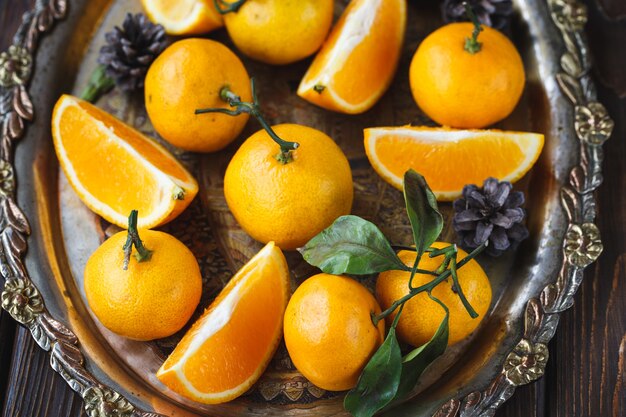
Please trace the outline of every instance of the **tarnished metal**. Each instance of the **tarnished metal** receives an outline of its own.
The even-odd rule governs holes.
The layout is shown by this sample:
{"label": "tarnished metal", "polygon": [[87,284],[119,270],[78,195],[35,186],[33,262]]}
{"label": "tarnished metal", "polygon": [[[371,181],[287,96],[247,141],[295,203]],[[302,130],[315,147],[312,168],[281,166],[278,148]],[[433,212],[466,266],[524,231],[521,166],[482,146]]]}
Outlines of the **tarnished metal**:
{"label": "tarnished metal", "polygon": [[[40,36],[66,15],[69,0],[38,0],[33,10],[25,14],[12,46],[0,56],[0,270],[4,283],[1,299],[3,309],[29,329],[39,345],[50,353],[51,365],[85,401],[85,412],[92,417],[160,415],[142,409],[163,413],[181,410],[177,401],[198,412],[223,415],[265,415],[286,408],[291,415],[337,415],[341,398],[330,396],[298,375],[264,379],[257,387],[259,397],[268,407],[248,397],[231,407],[205,408],[172,395],[151,378],[152,367],[162,353],[152,345],[118,344],[94,323],[80,300],[80,288],[65,278],[72,275],[62,258],[68,256],[70,268],[75,268],[73,259],[85,256],[80,247],[71,247],[56,237],[60,228],[54,207],[57,202],[39,181],[58,168],[34,161],[42,142],[32,135],[21,158],[14,162],[15,146],[34,117],[34,106],[38,113],[49,113],[50,108],[35,106],[26,87],[32,75],[36,49]],[[462,371],[441,381],[431,381],[410,400],[394,409],[391,415],[473,416],[489,416],[514,393],[516,387],[531,382],[543,375],[548,358],[547,344],[555,333],[560,313],[571,306],[585,267],[597,259],[602,251],[602,244],[595,221],[596,205],[593,192],[601,183],[602,145],[611,135],[613,123],[602,104],[598,102],[590,74],[590,57],[583,29],[587,19],[586,9],[579,0],[518,0],[516,4],[536,45],[538,78],[560,87],[561,91],[545,87],[550,105],[551,123],[563,122],[564,131],[553,129],[553,137],[563,149],[564,157],[554,167],[561,208],[552,205],[536,243],[536,254],[525,271],[543,279],[540,287],[518,283],[510,284],[519,291],[505,299],[511,309],[494,313],[494,323],[501,317],[506,335],[481,348],[492,360],[480,366],[478,375],[464,376]],[[89,7],[86,0],[75,0],[71,4],[88,12],[81,15],[78,11],[70,20],[73,25],[91,30],[104,1],[95,2]],[[204,266],[212,275],[221,277],[228,269],[224,261],[211,258],[215,247],[205,250]],[[124,349],[144,361],[131,371],[120,357]],[[289,359],[279,354],[275,360],[278,371],[292,369]],[[38,100],[51,107],[54,99],[38,86]],[[188,241],[197,242],[198,225],[190,227]],[[29,246],[34,249],[32,257],[45,256],[25,263],[24,256]],[[355,183],[362,190],[372,184],[356,175]],[[45,138],[48,128],[45,123],[32,126]],[[15,191],[35,196],[18,203]],[[82,216],[78,211],[59,215],[72,218],[61,223],[76,222],[73,216]],[[449,368],[458,352],[452,352],[441,372]],[[567,97],[570,106],[557,109],[557,104],[563,97]],[[27,218],[35,222],[35,234],[29,238],[31,227]],[[16,191],[16,178],[25,182]],[[486,330],[503,331],[494,324]],[[457,387],[459,379],[466,382],[461,390]],[[101,341],[103,333],[111,346]],[[218,216],[222,207],[212,208]],[[319,408],[310,406],[319,400]],[[133,120],[136,126],[144,122]]]}

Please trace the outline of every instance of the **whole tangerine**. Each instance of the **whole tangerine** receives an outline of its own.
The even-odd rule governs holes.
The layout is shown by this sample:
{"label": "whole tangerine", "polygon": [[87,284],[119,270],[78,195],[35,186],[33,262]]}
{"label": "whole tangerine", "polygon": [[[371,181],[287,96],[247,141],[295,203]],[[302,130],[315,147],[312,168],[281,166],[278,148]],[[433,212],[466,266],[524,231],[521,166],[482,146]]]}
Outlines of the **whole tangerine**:
{"label": "whole tangerine", "polygon": [[235,117],[229,115],[214,113],[211,117],[195,114],[196,109],[208,107],[230,109],[229,104],[221,98],[220,93],[226,85],[244,100],[249,101],[252,97],[249,76],[242,62],[232,51],[222,44],[212,40],[190,38],[173,43],[155,60],[148,70],[145,81],[145,104],[148,115],[156,131],[166,140],[176,146],[186,150],[198,152],[212,152],[222,149],[232,142],[241,132],[249,118],[249,114],[242,114]]}
{"label": "whole tangerine", "polygon": [[[136,231],[136,210],[129,223],[129,231],[122,231],[110,237],[92,254],[86,265],[84,275],[84,287],[89,306],[101,323],[107,328],[117,334],[135,340],[146,341],[170,336],[182,328],[191,317],[200,300],[202,288],[201,273],[196,259],[189,249],[180,241],[167,233],[145,229]],[[128,256],[123,248],[129,241],[129,234],[137,249],[136,256]]]}
{"label": "whole tangerine", "polygon": [[[448,344],[452,345],[464,339],[476,329],[486,314],[491,304],[492,292],[488,277],[478,263],[473,259],[458,270],[459,283],[468,301],[478,314],[478,318],[472,319],[454,289],[451,278],[441,283],[433,289],[432,295],[444,303],[449,309],[449,335]],[[444,311],[437,302],[429,298],[428,293],[424,292],[416,295],[405,303],[396,328],[398,338],[404,342],[414,346],[420,346],[430,340],[437,330],[445,315]],[[396,301],[409,293],[408,283],[411,272],[393,270],[380,273],[376,285],[376,297],[383,309],[387,309]],[[420,260],[418,268],[433,271],[437,269],[444,259],[443,255],[431,258],[425,253]],[[416,257],[416,251],[399,251],[398,256],[407,266],[412,267]],[[412,285],[418,287],[429,282],[433,279],[432,275],[416,273]],[[431,246],[439,249],[450,245],[443,242],[436,242]],[[465,251],[458,249],[458,262],[468,255]],[[398,310],[387,317],[388,323],[392,322]]]}
{"label": "whole tangerine", "polygon": [[298,370],[308,379],[318,387],[332,391],[346,390],[354,387],[364,367],[384,340],[384,324],[382,320],[375,327],[371,316],[380,313],[380,308],[373,295],[361,284],[351,278],[322,273],[309,278],[298,287],[292,296],[286,309],[284,321],[284,334],[286,346],[292,361]]}
{"label": "whole tangerine", "polygon": [[265,130],[257,131],[242,144],[229,163],[224,178],[224,192],[227,204],[235,218],[243,229],[256,240],[265,243],[273,240],[282,250],[292,250],[302,246],[334,221],[339,216],[349,214],[353,200],[353,187],[351,170],[347,159],[337,144],[328,136],[319,130],[296,124],[282,124],[271,127],[279,137],[286,141],[298,142],[297,149],[288,152],[287,158],[281,153],[280,148]]}
{"label": "whole tangerine", "polygon": [[300,60],[312,54],[318,50],[326,38],[332,22],[334,0],[300,0],[296,1],[274,0],[248,0],[235,11],[223,14],[226,28],[232,40],[238,49],[246,55],[256,60],[270,64],[281,65],[292,63]]}
{"label": "whole tangerine", "polygon": [[475,47],[467,46],[472,44],[470,36],[475,27],[472,23],[464,22],[445,25],[429,35],[420,45],[413,57],[409,71],[411,91],[418,106],[432,119],[442,125],[457,128],[481,128],[495,123],[505,118],[513,111],[519,100],[524,89],[525,75],[522,59],[512,42],[504,35],[495,29],[483,25]]}

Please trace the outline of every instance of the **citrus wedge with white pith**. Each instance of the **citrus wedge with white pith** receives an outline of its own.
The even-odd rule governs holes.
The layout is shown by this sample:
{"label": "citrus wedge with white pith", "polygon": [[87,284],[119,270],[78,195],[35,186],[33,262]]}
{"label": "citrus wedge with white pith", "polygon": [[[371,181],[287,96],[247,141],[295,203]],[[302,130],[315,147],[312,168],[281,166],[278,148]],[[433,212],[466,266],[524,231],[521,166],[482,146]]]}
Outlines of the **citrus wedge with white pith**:
{"label": "citrus wedge with white pith", "polygon": [[245,393],[258,379],[264,371],[276,350],[282,337],[283,317],[289,297],[290,281],[288,267],[282,251],[271,241],[236,273],[201,317],[185,335],[157,373],[159,380],[176,392],[192,400],[208,404],[215,404],[229,401]]}
{"label": "citrus wedge with white pith", "polygon": [[352,0],[345,10],[300,83],[297,94],[306,100],[321,107],[334,111],[351,114],[362,113],[372,107],[389,87],[395,73],[401,52],[406,22],[406,0]]}
{"label": "citrus wedge with white pith", "polygon": [[191,174],[164,148],[151,139],[102,110],[87,102],[69,95],[62,95],[54,107],[52,118],[52,134],[56,153],[60,164],[69,182],[81,200],[93,211],[108,221],[126,229],[129,213],[134,209],[139,211],[138,228],[151,228],[165,223],[175,218],[188,206],[198,192],[198,184]]}
{"label": "citrus wedge with white pith", "polygon": [[215,7],[213,0],[141,0],[142,4],[145,11],[149,18],[154,22],[162,25],[167,33],[173,35],[184,35],[201,34],[206,33],[221,27],[224,25],[222,16]]}
{"label": "citrus wedge with white pith", "polygon": [[442,201],[450,201],[460,196],[465,184],[481,184],[487,177],[494,177],[502,181],[515,182],[524,176],[536,162],[543,148],[544,138],[543,134],[494,130],[458,130],[447,128],[416,127],[415,126],[370,128],[364,130],[364,143],[367,156],[376,172],[389,183],[401,191],[404,173],[411,168],[421,173],[438,199]]}

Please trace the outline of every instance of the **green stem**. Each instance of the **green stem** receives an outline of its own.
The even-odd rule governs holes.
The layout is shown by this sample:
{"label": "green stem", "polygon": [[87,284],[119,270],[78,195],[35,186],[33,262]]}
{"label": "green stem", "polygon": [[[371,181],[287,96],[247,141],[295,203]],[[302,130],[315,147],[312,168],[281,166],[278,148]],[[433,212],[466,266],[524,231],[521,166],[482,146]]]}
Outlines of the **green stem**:
{"label": "green stem", "polygon": [[124,257],[123,269],[127,271],[130,260],[130,256],[132,251],[132,247],[135,246],[136,250],[135,256],[138,262],[142,262],[150,260],[153,252],[145,247],[141,239],[140,239],[137,227],[138,214],[138,210],[132,210],[128,220],[128,232],[127,239],[123,247]]}
{"label": "green stem", "polygon": [[80,95],[80,98],[86,101],[93,103],[101,96],[110,90],[115,86],[115,81],[106,75],[105,66],[100,64],[92,73],[87,85]]}
{"label": "green stem", "polygon": [[196,109],[194,114],[215,113],[220,113],[235,116],[245,113],[249,114],[256,118],[260,125],[265,129],[268,134],[280,147],[280,152],[275,158],[285,165],[293,160],[291,152],[299,147],[298,142],[291,142],[281,139],[267,122],[262,114],[256,92],[254,79],[251,79],[251,88],[253,99],[252,103],[242,101],[238,95],[231,91],[229,85],[224,85],[220,91],[220,98],[234,108],[234,110],[219,108],[212,108]]}
{"label": "green stem", "polygon": [[468,17],[471,21],[473,23],[474,27],[471,38],[469,37],[465,39],[464,49],[471,54],[474,54],[480,51],[482,47],[482,43],[477,40],[478,36],[483,29],[475,14],[467,2],[464,2],[463,5],[465,7],[466,13]]}
{"label": "green stem", "polygon": [[[381,320],[391,314],[399,307],[418,294],[425,291],[429,292],[452,275],[451,269],[448,269],[440,274],[438,277],[427,283],[415,288],[411,287],[409,293],[395,301],[391,306],[379,314],[373,317],[372,321],[376,324]],[[487,242],[482,244],[482,245],[475,249],[457,264],[455,259],[455,272],[477,256],[487,247]],[[467,303],[470,308],[467,312],[472,315],[473,308]],[[408,280],[411,282],[412,277]],[[467,308],[464,302],[464,306]]]}
{"label": "green stem", "polygon": [[224,0],[214,0],[215,7],[220,14],[226,14],[232,12],[237,12],[239,9],[247,0],[239,0],[232,2],[228,2]]}
{"label": "green stem", "polygon": [[450,265],[450,270],[453,282],[453,289],[456,289],[457,294],[461,300],[465,308],[469,314],[473,319],[478,317],[478,314],[473,308],[465,296],[460,285],[458,276],[457,272],[456,253],[455,256],[451,258]]}

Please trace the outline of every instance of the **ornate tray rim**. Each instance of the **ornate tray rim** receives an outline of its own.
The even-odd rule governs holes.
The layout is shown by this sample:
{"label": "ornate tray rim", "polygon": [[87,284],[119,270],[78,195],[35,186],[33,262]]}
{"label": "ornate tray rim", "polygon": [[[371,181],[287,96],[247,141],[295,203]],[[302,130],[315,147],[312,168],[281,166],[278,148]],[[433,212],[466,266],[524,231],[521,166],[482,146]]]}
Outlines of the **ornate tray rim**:
{"label": "ornate tray rim", "polygon": [[[612,135],[613,123],[604,106],[597,101],[596,90],[590,75],[591,61],[584,29],[587,19],[587,10],[580,0],[546,0],[551,17],[558,30],[565,47],[560,60],[560,70],[556,78],[562,92],[572,104],[574,113],[574,131],[579,142],[579,162],[570,168],[569,183],[560,188],[560,200],[568,223],[562,242],[562,265],[554,281],[545,286],[540,295],[527,301],[524,316],[524,332],[516,345],[508,354],[499,373],[484,391],[472,391],[461,398],[453,398],[442,405],[433,417],[478,416],[493,416],[497,408],[513,395],[516,387],[530,383],[543,376],[549,355],[547,344],[555,333],[560,314],[573,305],[575,294],[582,280],[584,269],[598,258],[603,249],[598,229],[594,222],[596,215],[596,203],[593,193],[602,182],[603,143]],[[156,417],[161,415],[141,410],[116,391],[99,382],[85,367],[85,360],[76,335],[62,323],[54,319],[46,307],[42,296],[30,278],[23,261],[28,246],[29,222],[16,200],[17,189],[14,168],[15,145],[22,137],[27,124],[33,121],[34,109],[27,87],[33,74],[34,60],[39,38],[53,27],[56,21],[65,17],[70,0],[36,0],[34,7],[24,15],[10,47],[0,55],[0,270],[4,283],[0,304],[15,320],[28,329],[41,348],[50,352],[50,364],[83,399],[85,410],[89,416],[133,416]]]}

